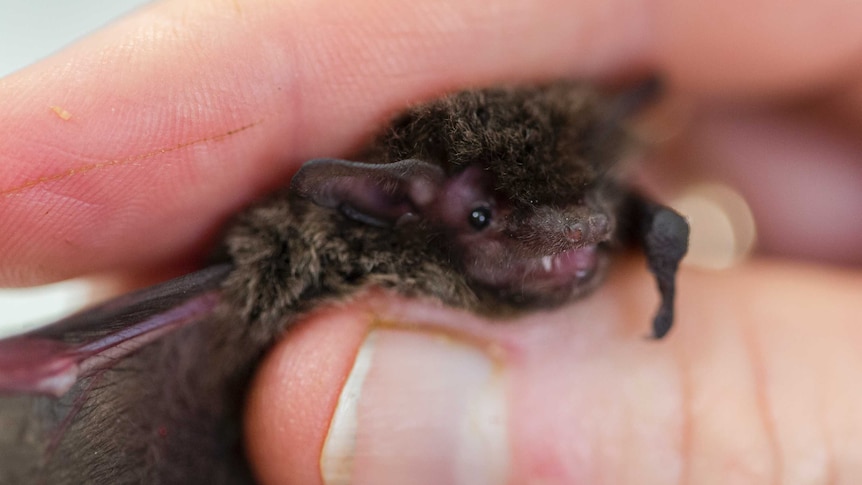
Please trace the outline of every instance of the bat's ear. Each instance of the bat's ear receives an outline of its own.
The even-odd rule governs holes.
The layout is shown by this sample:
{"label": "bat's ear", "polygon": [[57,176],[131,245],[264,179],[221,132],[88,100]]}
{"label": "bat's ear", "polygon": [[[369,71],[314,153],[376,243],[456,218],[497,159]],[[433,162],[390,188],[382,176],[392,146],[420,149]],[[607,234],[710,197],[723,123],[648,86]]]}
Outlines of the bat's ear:
{"label": "bat's ear", "polygon": [[304,164],[292,179],[291,190],[299,196],[310,199],[317,205],[338,210],[351,219],[371,225],[387,227],[414,217],[421,217],[422,209],[435,199],[445,180],[445,174],[439,166],[414,159],[403,160],[395,163],[373,164],[334,159],[315,159]]}

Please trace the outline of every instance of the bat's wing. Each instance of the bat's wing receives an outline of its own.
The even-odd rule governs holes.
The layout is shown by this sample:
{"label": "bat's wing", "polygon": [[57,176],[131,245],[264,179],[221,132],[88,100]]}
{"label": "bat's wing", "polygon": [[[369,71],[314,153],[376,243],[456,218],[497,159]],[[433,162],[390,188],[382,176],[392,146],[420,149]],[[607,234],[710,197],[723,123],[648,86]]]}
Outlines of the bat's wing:
{"label": "bat's wing", "polygon": [[0,341],[0,393],[33,393],[60,396],[67,392],[79,378],[109,367],[119,359],[131,353],[164,334],[211,314],[219,300],[219,285],[232,268],[228,263],[211,267],[135,292],[121,296],[28,333]]}

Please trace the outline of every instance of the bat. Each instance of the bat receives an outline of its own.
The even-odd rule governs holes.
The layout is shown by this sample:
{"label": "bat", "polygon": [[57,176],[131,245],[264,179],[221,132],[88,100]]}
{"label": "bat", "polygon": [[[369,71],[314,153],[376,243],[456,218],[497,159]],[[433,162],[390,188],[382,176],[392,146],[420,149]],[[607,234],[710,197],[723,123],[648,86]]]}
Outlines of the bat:
{"label": "bat", "polygon": [[244,391],[256,364],[275,340],[301,315],[326,302],[349,298],[362,288],[377,286],[406,296],[435,298],[448,305],[499,318],[557,306],[588,294],[600,284],[613,254],[628,247],[641,247],[659,288],[660,304],[651,326],[653,338],[662,339],[672,327],[676,271],[688,245],[688,224],[681,215],[642,196],[628,186],[623,160],[632,141],[622,121],[656,96],[658,85],[651,80],[621,93],[607,94],[586,83],[568,81],[536,86],[496,87],[459,92],[412,107],[394,118],[353,160],[317,159],[304,163],[287,186],[238,214],[225,231],[210,267],[118,298],[29,333],[0,341],[0,458],[0,483],[93,484],[172,483],[238,484],[255,482],[242,453],[239,422]]}

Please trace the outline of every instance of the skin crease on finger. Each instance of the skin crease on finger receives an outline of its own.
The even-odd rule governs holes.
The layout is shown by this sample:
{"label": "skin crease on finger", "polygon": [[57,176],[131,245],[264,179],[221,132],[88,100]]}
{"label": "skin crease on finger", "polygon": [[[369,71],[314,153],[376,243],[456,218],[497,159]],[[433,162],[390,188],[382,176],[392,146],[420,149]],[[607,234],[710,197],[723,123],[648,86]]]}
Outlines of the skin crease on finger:
{"label": "skin crease on finger", "polygon": [[855,309],[862,282],[857,275],[811,267],[785,268],[773,263],[751,263],[721,274],[688,270],[681,272],[678,323],[668,341],[658,343],[637,337],[646,334],[646,327],[631,322],[646,322],[654,304],[649,280],[639,276],[641,261],[631,259],[617,266],[608,283],[592,297],[547,315],[529,316],[514,324],[493,324],[433,306],[400,303],[398,299],[376,299],[314,316],[272,351],[258,375],[249,402],[246,425],[251,457],[264,483],[312,485],[319,482],[320,449],[341,387],[368,327],[383,318],[420,330],[458,334],[501,359],[508,378],[511,484],[632,483],[764,484],[769,483],[853,483],[862,471],[856,444],[862,439],[862,394],[854,383],[862,362],[857,346],[862,339]]}
{"label": "skin crease on finger", "polygon": [[[357,146],[372,128],[396,108],[455,87],[506,81],[565,76],[607,77],[644,68],[659,69],[678,87],[693,92],[734,93],[793,92],[807,83],[830,84],[862,46],[862,32],[819,21],[823,15],[808,15],[804,6],[782,7],[778,18],[765,6],[740,16],[731,6],[691,18],[729,30],[715,30],[681,17],[687,8],[679,2],[579,2],[518,0],[502,3],[447,1],[420,4],[389,1],[340,2],[337,9],[329,2],[224,2],[157,2],[46,60],[0,81],[0,126],[6,134],[0,142],[0,224],[18,229],[0,238],[0,279],[6,286],[43,283],[78,275],[164,265],[199,254],[226,216],[267,189],[284,181],[302,160],[321,155],[333,156]],[[843,3],[833,8],[817,5],[839,21],[858,18],[860,5]],[[729,51],[721,41],[729,31],[747,48]],[[50,106],[61,107],[69,119],[60,118]]]}

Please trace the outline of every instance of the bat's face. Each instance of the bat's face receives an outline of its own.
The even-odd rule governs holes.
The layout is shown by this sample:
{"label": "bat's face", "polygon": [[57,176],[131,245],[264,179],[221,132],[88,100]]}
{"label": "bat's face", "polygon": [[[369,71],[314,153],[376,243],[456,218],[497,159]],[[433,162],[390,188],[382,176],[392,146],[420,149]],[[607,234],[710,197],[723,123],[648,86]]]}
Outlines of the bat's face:
{"label": "bat's face", "polygon": [[567,204],[530,206],[514,202],[510,195],[494,189],[493,174],[475,164],[446,181],[426,214],[432,220],[439,223],[448,236],[452,252],[459,261],[467,277],[480,285],[507,295],[519,295],[535,301],[564,300],[590,289],[600,276],[605,265],[605,252],[602,244],[611,240],[615,224],[615,216],[610,207],[604,207],[593,193]]}

